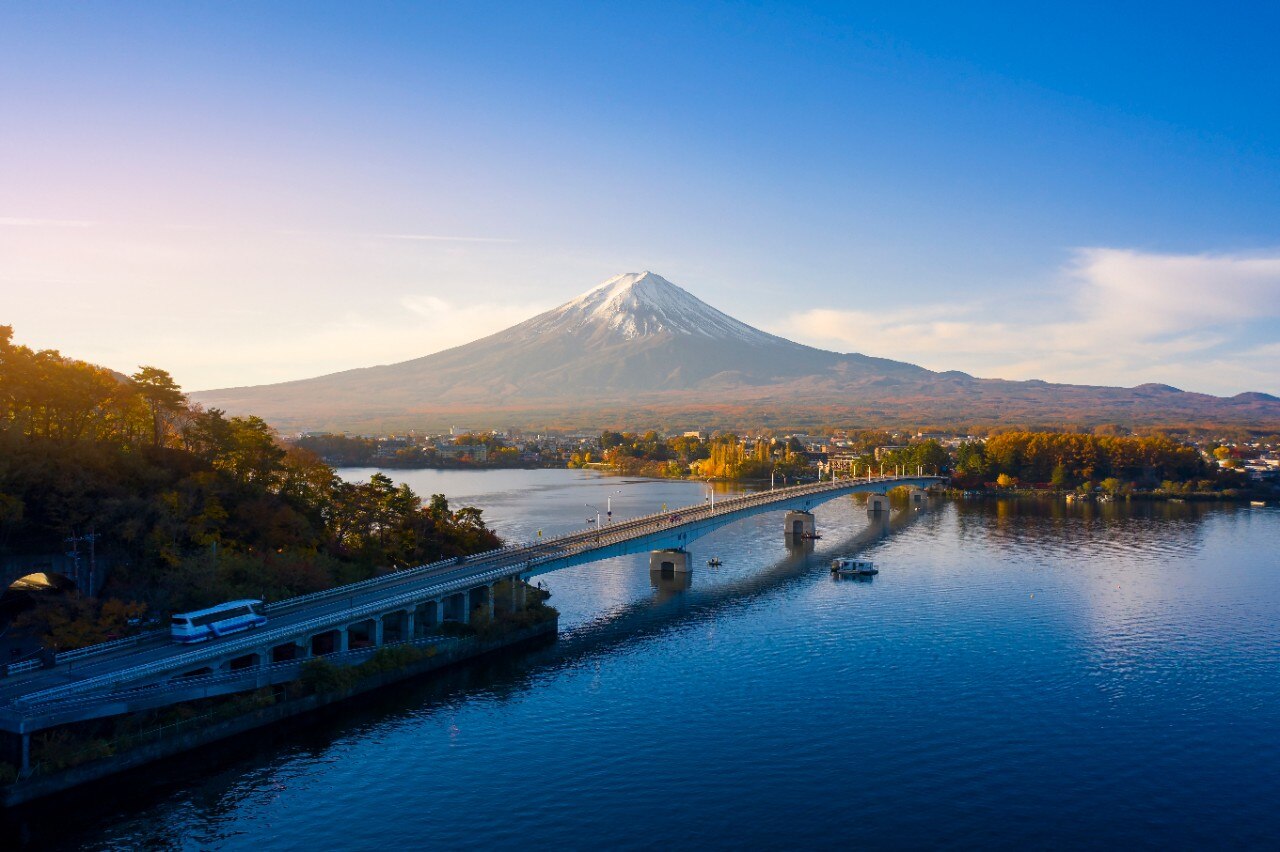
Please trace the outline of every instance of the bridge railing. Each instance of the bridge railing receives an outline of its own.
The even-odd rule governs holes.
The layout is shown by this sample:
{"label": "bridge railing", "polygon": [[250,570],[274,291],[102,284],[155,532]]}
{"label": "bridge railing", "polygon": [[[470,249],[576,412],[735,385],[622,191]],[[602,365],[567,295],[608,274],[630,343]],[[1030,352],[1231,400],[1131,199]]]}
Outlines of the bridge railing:
{"label": "bridge railing", "polygon": [[[601,530],[570,534],[527,548],[501,548],[489,552],[487,558],[518,556],[523,551],[530,554],[523,564],[532,566],[574,555],[607,544],[670,528],[670,516],[680,516],[681,523],[729,514],[751,505],[784,502],[791,498],[869,483],[878,484],[924,477],[880,477],[867,480],[842,480],[812,483],[783,490],[762,491],[720,501],[714,506],[698,504],[627,521]],[[288,627],[256,631],[244,638],[217,644],[217,656],[253,649],[277,640],[283,641],[313,630],[333,629],[335,624],[375,615],[440,595],[451,594],[509,576],[512,565],[506,564],[463,577],[441,578],[440,582],[387,598],[356,605]],[[21,702],[84,692],[108,685],[166,672],[209,659],[209,654],[194,650],[184,654],[32,693],[15,700]],[[456,563],[452,558],[351,584],[271,604],[273,611],[333,597],[349,596],[353,592]],[[103,652],[102,645],[83,649],[84,655]],[[482,554],[470,558],[464,563],[472,566],[487,557]]]}
{"label": "bridge railing", "polygon": [[398,571],[393,572],[332,588],[284,599],[266,604],[261,609],[264,614],[270,614],[286,608],[291,608],[325,599],[344,596],[368,588],[411,577],[454,564],[457,559],[449,558]]}
{"label": "bridge railing", "polygon": [[76,649],[57,653],[55,657],[55,663],[65,663],[130,646],[134,646],[169,634],[169,630],[157,629]]}
{"label": "bridge railing", "polygon": [[282,642],[310,632],[332,630],[337,624],[369,617],[442,594],[449,594],[505,577],[510,573],[507,567],[499,567],[469,577],[443,582],[380,600],[359,605],[286,627],[260,629],[217,644],[215,655],[195,650],[152,662],[127,667],[115,672],[33,692],[14,699],[14,704],[24,706],[63,696],[98,690],[100,688],[179,670],[184,666],[205,663],[212,657],[220,657],[253,650],[278,641]]}
{"label": "bridge railing", "polygon": [[341,664],[348,664],[362,657],[371,656],[382,648],[410,646],[426,648],[441,645],[458,640],[442,636],[430,636],[417,639],[388,643],[376,647],[362,648],[311,657],[290,660],[228,672],[212,673],[208,675],[181,678],[170,681],[103,693],[54,697],[46,701],[23,701],[23,710],[30,712],[54,705],[61,710],[107,702],[124,701],[162,695],[168,693],[250,679],[301,667],[310,661],[320,659]]}
{"label": "bridge railing", "polygon": [[533,558],[529,564],[540,564],[604,544],[610,544],[637,537],[638,533],[646,534],[670,528],[670,517],[679,516],[679,526],[689,522],[733,514],[751,506],[770,505],[809,495],[843,490],[867,484],[890,484],[906,479],[915,480],[923,477],[874,477],[869,480],[859,479],[826,480],[783,489],[764,491],[723,499],[714,505],[696,504],[633,519],[599,529],[592,527],[570,536],[548,541],[549,545],[557,546],[557,552]]}
{"label": "bridge railing", "polygon": [[35,669],[40,667],[41,663],[39,659],[33,659],[5,665],[6,672],[10,676]]}

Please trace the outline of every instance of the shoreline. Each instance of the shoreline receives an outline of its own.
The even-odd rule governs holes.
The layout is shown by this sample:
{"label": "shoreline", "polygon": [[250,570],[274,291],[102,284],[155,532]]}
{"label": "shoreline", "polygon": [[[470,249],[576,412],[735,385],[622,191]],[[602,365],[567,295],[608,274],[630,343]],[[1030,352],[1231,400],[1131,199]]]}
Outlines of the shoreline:
{"label": "shoreline", "polygon": [[436,655],[421,659],[395,670],[368,675],[346,689],[289,697],[264,707],[184,733],[179,733],[137,746],[124,752],[16,782],[0,789],[0,808],[11,810],[102,782],[115,776],[190,752],[210,747],[222,741],[272,726],[289,719],[309,714],[432,672],[454,667],[540,640],[553,640],[559,634],[557,617],[495,639],[468,638]]}

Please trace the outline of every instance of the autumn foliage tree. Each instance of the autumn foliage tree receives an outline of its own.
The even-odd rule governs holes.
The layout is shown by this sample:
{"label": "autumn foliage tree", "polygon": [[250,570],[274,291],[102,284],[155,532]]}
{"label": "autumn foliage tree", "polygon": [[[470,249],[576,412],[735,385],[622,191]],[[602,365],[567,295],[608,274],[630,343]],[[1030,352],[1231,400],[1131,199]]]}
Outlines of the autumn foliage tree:
{"label": "autumn foliage tree", "polygon": [[1012,431],[993,436],[984,443],[963,444],[957,451],[956,474],[963,479],[988,479],[1002,474],[1025,483],[1047,483],[1059,488],[1074,488],[1085,482],[1112,479],[1119,483],[1135,483],[1153,486],[1165,480],[1180,482],[1205,477],[1212,473],[1197,449],[1160,435],[1144,437],[1069,433]]}

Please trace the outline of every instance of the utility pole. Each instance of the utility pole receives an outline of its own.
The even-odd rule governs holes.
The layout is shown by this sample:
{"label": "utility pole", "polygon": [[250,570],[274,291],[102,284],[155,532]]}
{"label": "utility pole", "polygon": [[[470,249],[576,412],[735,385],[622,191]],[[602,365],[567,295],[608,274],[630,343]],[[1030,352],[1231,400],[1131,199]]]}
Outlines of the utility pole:
{"label": "utility pole", "polygon": [[[96,572],[96,550],[95,543],[98,536],[91,528],[91,532],[81,536],[71,535],[63,541],[71,545],[71,549],[66,555],[73,560],[73,579],[78,591],[83,591],[91,598],[94,593],[94,584]],[[81,542],[87,542],[90,548],[89,561],[89,575],[85,584],[81,586],[80,567],[80,557],[77,545]]]}
{"label": "utility pole", "polygon": [[89,543],[90,551],[90,572],[88,580],[88,591],[89,597],[93,597],[95,592],[94,586],[96,579],[96,547],[95,543],[98,536],[91,526],[91,531],[86,537]]}
{"label": "utility pole", "polygon": [[73,560],[73,579],[78,592],[80,588],[79,563],[79,557],[77,544],[79,540],[74,534],[63,541],[71,545],[71,550],[65,554]]}

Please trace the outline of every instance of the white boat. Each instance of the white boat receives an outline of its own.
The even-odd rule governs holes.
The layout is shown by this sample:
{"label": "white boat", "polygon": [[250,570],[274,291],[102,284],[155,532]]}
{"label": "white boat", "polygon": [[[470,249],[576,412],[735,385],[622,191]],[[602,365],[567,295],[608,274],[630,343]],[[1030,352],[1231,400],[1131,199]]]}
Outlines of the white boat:
{"label": "white boat", "polygon": [[838,557],[831,563],[831,570],[833,574],[852,576],[869,576],[878,574],[878,570],[872,561],[850,557]]}

